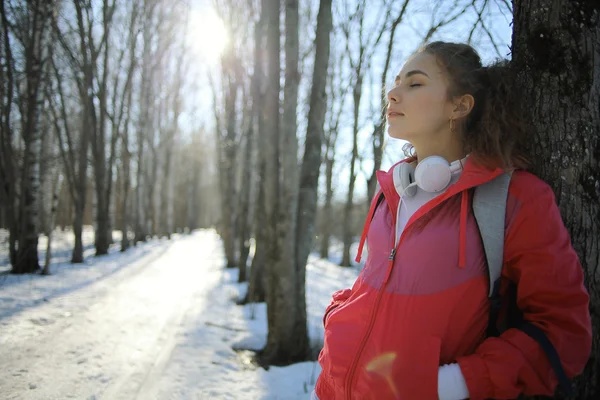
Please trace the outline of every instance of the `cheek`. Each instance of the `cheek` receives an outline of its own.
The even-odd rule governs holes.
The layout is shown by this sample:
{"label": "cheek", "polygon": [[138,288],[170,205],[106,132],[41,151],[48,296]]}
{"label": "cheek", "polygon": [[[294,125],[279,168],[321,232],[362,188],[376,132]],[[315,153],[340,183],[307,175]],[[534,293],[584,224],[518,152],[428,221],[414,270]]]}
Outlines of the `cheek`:
{"label": "cheek", "polygon": [[422,91],[414,100],[414,110],[420,110],[425,114],[435,113],[440,112],[443,110],[446,103],[446,99],[444,94],[441,94],[436,91]]}

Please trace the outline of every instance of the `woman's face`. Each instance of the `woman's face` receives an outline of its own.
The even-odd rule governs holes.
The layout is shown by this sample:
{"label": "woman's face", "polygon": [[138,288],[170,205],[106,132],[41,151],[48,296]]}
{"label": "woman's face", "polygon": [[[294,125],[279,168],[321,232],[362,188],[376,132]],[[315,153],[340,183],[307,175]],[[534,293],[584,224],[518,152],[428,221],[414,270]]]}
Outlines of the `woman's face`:
{"label": "woman's face", "polygon": [[408,60],[396,78],[394,87],[388,93],[388,110],[387,114],[388,132],[391,137],[405,140],[413,144],[433,139],[437,135],[450,133],[450,119],[452,115],[453,104],[448,97],[448,85],[444,74],[434,55],[419,52]]}

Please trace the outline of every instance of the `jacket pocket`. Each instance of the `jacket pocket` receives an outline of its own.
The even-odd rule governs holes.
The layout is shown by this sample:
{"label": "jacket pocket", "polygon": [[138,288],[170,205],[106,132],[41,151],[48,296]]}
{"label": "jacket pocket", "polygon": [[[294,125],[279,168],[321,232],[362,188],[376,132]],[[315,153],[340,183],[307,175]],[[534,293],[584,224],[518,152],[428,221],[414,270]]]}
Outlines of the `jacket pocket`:
{"label": "jacket pocket", "polygon": [[336,292],[332,295],[332,301],[327,308],[323,316],[323,324],[326,329],[327,322],[331,313],[337,308],[341,305],[350,297],[351,293],[351,289],[343,289]]}

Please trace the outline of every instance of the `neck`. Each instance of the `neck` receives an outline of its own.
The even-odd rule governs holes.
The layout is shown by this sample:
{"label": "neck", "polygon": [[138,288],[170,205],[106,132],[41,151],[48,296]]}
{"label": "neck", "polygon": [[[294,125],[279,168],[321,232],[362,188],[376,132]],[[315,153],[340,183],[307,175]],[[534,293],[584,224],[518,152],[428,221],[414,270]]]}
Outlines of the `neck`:
{"label": "neck", "polygon": [[457,140],[448,140],[444,141],[429,141],[426,143],[413,144],[417,154],[417,162],[419,162],[427,157],[435,155],[443,157],[450,163],[456,160],[463,159],[466,155],[461,142]]}

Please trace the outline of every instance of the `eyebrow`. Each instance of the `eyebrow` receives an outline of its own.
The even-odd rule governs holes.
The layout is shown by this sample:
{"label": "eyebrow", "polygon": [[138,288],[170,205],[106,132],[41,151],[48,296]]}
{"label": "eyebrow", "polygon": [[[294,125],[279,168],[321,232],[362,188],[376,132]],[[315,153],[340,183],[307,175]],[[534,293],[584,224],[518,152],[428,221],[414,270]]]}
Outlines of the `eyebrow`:
{"label": "eyebrow", "polygon": [[[405,78],[408,78],[412,76],[417,74],[421,74],[429,78],[430,78],[429,75],[424,72],[420,70],[411,70],[405,74]],[[401,80],[401,76],[399,74],[397,77],[396,75],[395,81],[397,81]]]}

